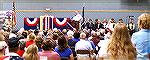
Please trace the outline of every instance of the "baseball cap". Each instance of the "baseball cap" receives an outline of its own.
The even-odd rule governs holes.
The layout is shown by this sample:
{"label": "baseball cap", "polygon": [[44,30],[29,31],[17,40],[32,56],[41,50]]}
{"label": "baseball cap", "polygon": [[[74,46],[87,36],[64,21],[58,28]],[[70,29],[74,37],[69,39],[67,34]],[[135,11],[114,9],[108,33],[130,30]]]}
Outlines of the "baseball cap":
{"label": "baseball cap", "polygon": [[19,39],[17,37],[13,37],[9,39],[8,40],[8,44],[9,48],[15,48],[19,46]]}

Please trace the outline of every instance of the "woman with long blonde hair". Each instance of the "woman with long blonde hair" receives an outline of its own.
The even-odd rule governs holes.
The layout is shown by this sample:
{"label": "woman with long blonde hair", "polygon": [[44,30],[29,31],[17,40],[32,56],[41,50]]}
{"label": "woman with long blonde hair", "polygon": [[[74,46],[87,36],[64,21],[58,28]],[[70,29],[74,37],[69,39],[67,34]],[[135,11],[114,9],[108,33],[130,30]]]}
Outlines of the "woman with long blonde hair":
{"label": "woman with long blonde hair", "polygon": [[[100,56],[99,55],[100,59],[102,58],[106,58],[107,56],[107,59],[118,60],[132,60],[136,59],[136,50],[133,45],[131,41],[131,39],[127,28],[125,24],[121,23],[120,23],[116,24],[116,25],[112,34],[109,41],[107,46],[106,49],[106,53]],[[99,54],[101,54],[100,52]]]}
{"label": "woman with long blonde hair", "polygon": [[38,51],[38,47],[35,45],[33,44],[29,46],[26,51],[23,55],[23,56],[25,59],[26,60],[39,60]]}

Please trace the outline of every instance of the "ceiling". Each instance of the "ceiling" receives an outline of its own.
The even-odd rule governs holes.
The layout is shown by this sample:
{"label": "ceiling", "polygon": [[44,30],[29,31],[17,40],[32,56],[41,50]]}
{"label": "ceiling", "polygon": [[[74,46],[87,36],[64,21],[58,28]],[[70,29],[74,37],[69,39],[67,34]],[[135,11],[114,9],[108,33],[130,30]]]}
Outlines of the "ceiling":
{"label": "ceiling", "polygon": [[[22,3],[26,2],[30,3],[35,2],[43,2],[56,3],[61,2],[59,3],[65,2],[63,3],[67,2],[65,3],[69,2],[80,3],[84,2],[89,3],[93,2],[98,3],[104,3],[102,2],[111,3],[116,3],[120,2],[125,3],[148,3],[146,2],[150,3],[150,0],[15,0],[18,2],[24,2]],[[14,0],[1,0],[1,2],[12,2]]]}

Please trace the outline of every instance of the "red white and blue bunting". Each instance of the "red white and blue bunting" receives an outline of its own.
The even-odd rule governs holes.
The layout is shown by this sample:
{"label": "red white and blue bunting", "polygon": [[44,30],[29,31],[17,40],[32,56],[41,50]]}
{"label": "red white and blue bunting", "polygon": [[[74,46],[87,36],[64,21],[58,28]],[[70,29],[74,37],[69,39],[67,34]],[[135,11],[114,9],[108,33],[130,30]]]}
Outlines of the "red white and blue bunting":
{"label": "red white and blue bunting", "polygon": [[39,22],[40,18],[24,18],[24,29],[26,30],[33,29],[37,29],[37,26]]}
{"label": "red white and blue bunting", "polygon": [[26,24],[29,26],[36,26],[38,23],[40,19],[38,18],[28,19],[30,18],[24,18],[25,25]]}
{"label": "red white and blue bunting", "polygon": [[61,27],[62,26],[66,26],[67,22],[69,22],[67,21],[71,19],[69,18],[54,18],[53,20],[55,25]]}

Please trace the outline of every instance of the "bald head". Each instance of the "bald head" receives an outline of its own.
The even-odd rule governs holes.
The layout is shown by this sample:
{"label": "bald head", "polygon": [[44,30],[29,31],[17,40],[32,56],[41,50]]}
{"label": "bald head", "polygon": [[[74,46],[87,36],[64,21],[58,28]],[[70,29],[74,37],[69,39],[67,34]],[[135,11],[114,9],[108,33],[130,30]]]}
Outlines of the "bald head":
{"label": "bald head", "polygon": [[80,35],[80,39],[85,39],[86,37],[86,35],[83,31]]}

